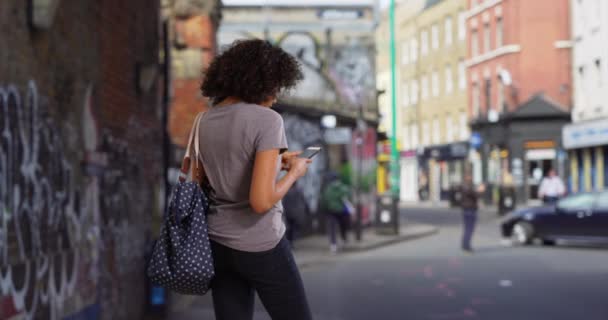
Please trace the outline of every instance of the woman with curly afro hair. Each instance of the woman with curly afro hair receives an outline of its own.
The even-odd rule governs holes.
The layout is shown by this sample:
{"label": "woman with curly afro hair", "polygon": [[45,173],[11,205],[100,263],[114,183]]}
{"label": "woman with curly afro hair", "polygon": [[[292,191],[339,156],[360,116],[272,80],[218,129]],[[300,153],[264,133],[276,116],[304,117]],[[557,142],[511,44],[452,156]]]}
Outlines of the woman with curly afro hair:
{"label": "woman with curly afro hair", "polygon": [[[211,204],[208,219],[208,227],[214,261],[215,275],[211,287],[215,313],[218,320],[249,320],[253,318],[254,296],[256,291],[272,319],[309,320],[311,315],[299,271],[294,261],[288,241],[284,238],[285,228],[282,217],[283,211],[281,200],[296,181],[306,174],[310,160],[298,156],[300,152],[286,152],[287,144],[282,117],[271,108],[282,91],[294,87],[303,77],[298,61],[280,48],[261,40],[241,40],[232,44],[211,63],[205,73],[201,89],[203,95],[211,100],[212,106],[200,119],[200,137],[201,161],[205,177],[205,188]],[[279,180],[278,175],[281,170],[287,171]]]}

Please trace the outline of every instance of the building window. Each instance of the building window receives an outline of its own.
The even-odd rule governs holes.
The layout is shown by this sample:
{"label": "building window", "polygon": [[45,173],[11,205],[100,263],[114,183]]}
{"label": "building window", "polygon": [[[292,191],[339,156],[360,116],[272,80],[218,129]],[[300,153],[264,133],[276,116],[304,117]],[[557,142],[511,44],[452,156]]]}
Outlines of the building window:
{"label": "building window", "polygon": [[407,41],[404,41],[401,46],[401,59],[402,65],[407,65],[409,62],[409,55],[410,57],[409,50],[409,46]]}
{"label": "building window", "polygon": [[[576,98],[575,104],[576,108],[580,110],[584,106],[588,106],[588,96],[586,93],[587,89],[586,85],[585,70],[585,66],[579,66],[578,71],[575,77],[575,94]],[[572,114],[576,118],[580,117],[578,112]],[[575,120],[581,120],[580,118]]]}
{"label": "building window", "polygon": [[446,142],[449,143],[453,141],[454,139],[454,131],[452,119],[450,115],[448,115],[445,120],[446,134]]}
{"label": "building window", "polygon": [[429,98],[429,84],[428,77],[427,75],[423,75],[421,79],[421,87],[422,85],[421,92],[421,100],[423,100],[423,101]]}
{"label": "building window", "polygon": [[460,125],[459,132],[460,130],[460,135],[459,137],[461,141],[464,141],[468,139],[469,134],[469,130],[468,121],[466,113],[462,112],[460,116]]}
{"label": "building window", "polygon": [[411,150],[411,137],[409,133],[409,128],[408,126],[404,126],[404,129],[402,133],[402,146],[403,150]]}
{"label": "building window", "polygon": [[410,128],[411,130],[411,138],[412,148],[417,148],[419,144],[419,141],[418,128],[417,124],[412,124]]}
{"label": "building window", "polygon": [[430,145],[430,139],[431,135],[429,122],[428,121],[424,121],[422,131],[423,131],[422,133],[423,137],[422,138],[424,147]]}
{"label": "building window", "polygon": [[466,36],[466,20],[465,11],[461,9],[458,15],[458,37],[460,41],[465,40]]}
{"label": "building window", "polygon": [[411,91],[410,102],[413,106],[414,105],[418,103],[418,84],[417,80],[413,79],[411,83],[411,87],[410,89]]}
{"label": "building window", "polygon": [[485,92],[484,90],[485,98],[485,102],[486,112],[493,109],[491,106],[491,87],[492,85],[491,80],[490,78],[486,78],[485,81]]}
{"label": "building window", "polygon": [[497,101],[497,108],[502,111],[500,112],[506,113],[507,111],[505,100],[504,89],[504,85],[501,79],[496,80],[498,84]]}
{"label": "building window", "polygon": [[480,115],[480,91],[478,82],[474,82],[472,85],[472,116],[477,119]]}
{"label": "building window", "polygon": [[461,91],[466,89],[467,80],[466,77],[466,69],[465,64],[463,59],[460,59],[458,66],[459,87]]}
{"label": "building window", "polygon": [[429,50],[428,35],[428,31],[424,30],[421,32],[420,39],[421,37],[420,43],[421,41],[421,56],[423,56],[427,55]]}
{"label": "building window", "polygon": [[439,47],[439,28],[437,24],[434,24],[431,29],[432,45],[433,50],[437,50]]}
{"label": "building window", "polygon": [[441,134],[440,129],[440,125],[439,120],[436,116],[433,120],[433,131],[432,140],[433,144],[439,144],[440,142],[440,136]]}
{"label": "building window", "polygon": [[496,21],[496,47],[499,48],[503,46],[504,29],[503,25],[503,21],[502,17],[498,17]]}
{"label": "building window", "polygon": [[603,87],[603,82],[602,75],[601,70],[602,72],[601,65],[601,58],[600,60],[599,58],[595,60],[595,66],[597,86],[599,90],[600,89]]}
{"label": "building window", "polygon": [[418,57],[418,41],[416,38],[412,38],[410,42],[410,56],[411,60],[413,63],[417,61]]}
{"label": "building window", "polygon": [[402,101],[403,107],[408,107],[410,103],[409,94],[409,88],[407,83],[405,83],[403,84],[402,93]]}
{"label": "building window", "polygon": [[439,90],[440,92],[439,85],[439,78],[438,73],[435,69],[432,74],[431,83],[432,81],[432,91],[433,97],[435,97],[439,96]]}
{"label": "building window", "polygon": [[453,39],[453,31],[452,18],[451,16],[447,16],[445,20],[445,43],[446,47],[448,47],[452,45]]}
{"label": "building window", "polygon": [[485,24],[484,25],[484,52],[489,52],[491,49],[491,38],[490,27],[489,23]]}
{"label": "building window", "polygon": [[453,76],[452,69],[450,64],[447,64],[445,70],[445,90],[446,94],[449,94],[453,92]]}
{"label": "building window", "polygon": [[472,29],[471,36],[471,49],[472,57],[477,57],[479,54],[479,45],[478,40],[479,42],[478,36],[477,29]]}

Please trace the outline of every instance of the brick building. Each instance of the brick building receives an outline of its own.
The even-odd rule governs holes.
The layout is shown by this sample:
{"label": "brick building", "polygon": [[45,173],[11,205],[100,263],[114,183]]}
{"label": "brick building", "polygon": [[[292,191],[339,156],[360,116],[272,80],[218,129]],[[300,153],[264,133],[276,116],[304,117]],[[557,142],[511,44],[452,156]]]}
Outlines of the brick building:
{"label": "brick building", "polygon": [[218,0],[163,0],[162,5],[163,17],[167,24],[169,35],[169,52],[171,63],[171,96],[168,126],[171,141],[178,151],[174,152],[174,165],[178,168],[182,154],[181,150],[185,147],[190,129],[196,115],[208,107],[208,102],[200,93],[200,87],[203,71],[217,53],[217,43],[216,39],[217,29],[221,18],[220,11],[220,4]]}
{"label": "brick building", "polygon": [[0,228],[0,319],[142,319],[146,300],[144,273],[145,251],[154,217],[159,217],[161,203],[159,197],[162,186],[162,148],[158,147],[162,138],[160,87],[162,74],[159,67],[159,2],[150,0],[100,0],[96,1],[64,0],[35,1],[3,0],[0,6],[0,38],[3,47],[0,54],[0,209],[3,217]]}
{"label": "brick building", "polygon": [[[472,155],[474,177],[477,182],[483,181],[493,186],[500,185],[505,176],[512,174],[518,190],[518,198],[522,201],[536,197],[537,188],[541,178],[551,167],[556,168],[562,176],[566,174],[565,156],[561,146],[561,128],[569,119],[569,111],[572,105],[571,66],[570,17],[568,0],[468,0],[467,24],[468,58],[466,63],[468,70],[469,115],[473,133],[473,143],[477,149]],[[488,194],[488,201],[492,198],[492,187]]]}

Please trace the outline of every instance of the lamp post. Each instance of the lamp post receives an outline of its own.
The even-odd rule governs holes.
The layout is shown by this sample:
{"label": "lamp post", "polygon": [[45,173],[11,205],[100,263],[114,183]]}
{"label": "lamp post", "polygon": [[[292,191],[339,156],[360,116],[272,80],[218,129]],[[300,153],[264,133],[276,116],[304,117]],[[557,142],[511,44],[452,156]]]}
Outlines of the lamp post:
{"label": "lamp post", "polygon": [[396,60],[395,37],[395,0],[390,0],[389,14],[390,18],[389,22],[390,36],[390,53],[391,75],[391,118],[392,122],[391,127],[391,160],[390,171],[391,173],[390,178],[391,191],[394,197],[399,197],[399,156],[397,148],[397,123],[396,100]]}

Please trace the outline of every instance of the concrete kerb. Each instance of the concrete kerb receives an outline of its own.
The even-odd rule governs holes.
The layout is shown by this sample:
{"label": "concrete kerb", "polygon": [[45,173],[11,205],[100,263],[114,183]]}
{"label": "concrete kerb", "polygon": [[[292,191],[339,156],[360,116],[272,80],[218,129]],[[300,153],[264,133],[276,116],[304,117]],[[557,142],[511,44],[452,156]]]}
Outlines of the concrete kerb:
{"label": "concrete kerb", "polygon": [[400,235],[382,235],[376,234],[373,228],[368,229],[363,235],[363,241],[358,243],[353,242],[343,246],[339,252],[333,255],[329,251],[328,241],[326,236],[314,236],[303,239],[296,243],[296,248],[294,251],[295,260],[298,267],[302,269],[319,264],[330,263],[335,261],[339,261],[341,257],[375,249],[403,242],[417,239],[435,234],[440,230],[437,227],[424,224],[412,224],[402,227]]}

